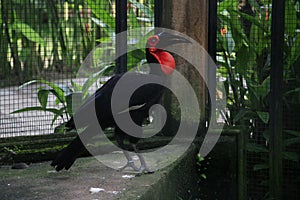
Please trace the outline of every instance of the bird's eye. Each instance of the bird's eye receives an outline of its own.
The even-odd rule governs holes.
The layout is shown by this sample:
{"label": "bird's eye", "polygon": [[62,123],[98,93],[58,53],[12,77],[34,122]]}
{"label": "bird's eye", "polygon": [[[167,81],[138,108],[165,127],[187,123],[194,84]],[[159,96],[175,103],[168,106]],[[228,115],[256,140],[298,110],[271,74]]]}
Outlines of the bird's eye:
{"label": "bird's eye", "polygon": [[158,44],[159,40],[158,36],[156,34],[155,36],[151,36],[148,40],[148,42],[149,46],[154,47]]}

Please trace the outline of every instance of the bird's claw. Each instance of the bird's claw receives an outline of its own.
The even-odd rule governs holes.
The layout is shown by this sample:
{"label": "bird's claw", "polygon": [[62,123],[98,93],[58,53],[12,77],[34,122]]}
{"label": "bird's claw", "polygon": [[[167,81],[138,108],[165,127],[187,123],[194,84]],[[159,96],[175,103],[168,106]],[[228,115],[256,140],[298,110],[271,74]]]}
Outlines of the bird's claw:
{"label": "bird's claw", "polygon": [[143,174],[151,174],[155,172],[147,167],[143,166],[142,166],[136,171],[138,171],[137,176],[139,176]]}
{"label": "bird's claw", "polygon": [[124,170],[125,168],[130,167],[135,171],[139,171],[139,168],[135,165],[133,161],[128,161],[126,165],[122,167],[121,167],[117,170],[120,171],[120,172]]}

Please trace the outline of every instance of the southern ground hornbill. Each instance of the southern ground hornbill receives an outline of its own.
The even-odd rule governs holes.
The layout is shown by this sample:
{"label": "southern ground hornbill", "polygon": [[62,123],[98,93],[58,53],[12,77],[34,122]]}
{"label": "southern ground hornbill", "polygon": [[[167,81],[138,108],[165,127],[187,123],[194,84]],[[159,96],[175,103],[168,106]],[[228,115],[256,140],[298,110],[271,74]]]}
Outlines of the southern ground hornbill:
{"label": "southern ground hornbill", "polygon": [[[125,133],[117,124],[114,119],[111,104],[112,94],[117,83],[124,74],[117,74],[111,78],[79,107],[71,120],[67,122],[66,126],[67,130],[83,128],[85,129],[65,148],[59,153],[51,164],[58,172],[64,168],[67,170],[71,167],[79,153],[85,148],[83,141],[81,140],[82,136],[89,138],[97,134],[95,130],[95,125],[100,125],[103,130],[109,127],[114,128],[114,137],[119,146],[122,147],[124,140],[128,140],[138,157],[141,163],[140,169],[136,166],[127,151],[123,151],[128,162],[124,167],[120,168],[120,171],[127,167],[131,167],[132,169],[141,173],[150,171],[146,165],[144,158],[138,151],[136,147],[139,138]],[[125,87],[131,84],[138,79],[140,80],[149,76],[155,76],[163,80],[172,73],[175,67],[175,63],[174,59],[170,53],[163,50],[163,48],[176,43],[188,43],[188,41],[182,37],[165,32],[149,37],[146,44],[146,58],[150,68],[149,74],[131,73],[126,73],[127,79],[126,77]],[[133,121],[136,125],[141,126],[145,118],[149,117],[149,110],[151,106],[158,103],[164,91],[164,86],[150,83],[139,87],[132,95],[129,102],[129,107],[123,109],[128,111]],[[96,112],[97,120],[89,114],[94,111]],[[121,95],[119,99],[123,99]],[[79,120],[75,120],[77,116]]]}

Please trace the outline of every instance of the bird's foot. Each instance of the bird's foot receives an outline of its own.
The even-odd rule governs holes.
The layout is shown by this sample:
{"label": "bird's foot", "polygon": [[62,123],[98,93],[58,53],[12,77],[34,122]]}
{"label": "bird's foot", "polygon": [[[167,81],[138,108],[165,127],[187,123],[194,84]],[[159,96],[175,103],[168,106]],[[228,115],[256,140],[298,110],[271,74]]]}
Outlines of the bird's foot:
{"label": "bird's foot", "polygon": [[125,168],[130,167],[135,171],[139,171],[139,169],[134,163],[134,161],[128,161],[126,165],[118,169],[119,172],[120,170],[120,172],[124,170]]}
{"label": "bird's foot", "polygon": [[143,166],[143,165],[136,171],[138,171],[137,176],[139,176],[143,174],[151,174],[155,172],[146,166]]}

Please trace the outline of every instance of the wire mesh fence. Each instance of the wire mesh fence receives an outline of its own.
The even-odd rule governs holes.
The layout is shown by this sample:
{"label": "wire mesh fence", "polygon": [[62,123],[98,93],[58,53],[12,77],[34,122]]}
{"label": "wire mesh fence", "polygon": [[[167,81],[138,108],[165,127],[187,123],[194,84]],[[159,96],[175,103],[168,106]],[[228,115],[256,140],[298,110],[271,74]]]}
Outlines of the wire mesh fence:
{"label": "wire mesh fence", "polygon": [[[0,137],[27,136],[42,134],[51,134],[57,126],[69,117],[66,106],[68,102],[60,100],[52,91],[56,89],[46,82],[37,81],[20,88],[22,84],[34,80],[44,80],[53,83],[66,94],[79,92],[84,84],[93,81],[87,76],[78,78],[78,71],[82,65],[88,65],[93,72],[103,71],[103,77],[108,76],[114,72],[116,64],[114,60],[116,47],[115,41],[116,23],[116,18],[121,12],[127,14],[128,30],[136,28],[145,28],[145,32],[153,30],[154,22],[154,0],[126,1],[126,9],[120,10],[116,9],[116,1],[106,1],[102,0],[88,1],[81,0],[69,1],[45,1],[41,0],[31,1],[10,1],[2,0],[1,5],[1,37],[0,42],[1,54],[0,61],[1,65],[0,70]],[[127,64],[122,64],[131,68],[138,66],[142,58],[135,58],[131,53]],[[128,41],[133,40],[136,34],[145,34],[132,31],[128,36]],[[32,111],[13,113],[11,112],[30,107]],[[87,57],[93,59],[98,64],[88,61]],[[101,85],[100,81],[94,81],[97,87]],[[52,111],[44,108],[56,108]]]}
{"label": "wire mesh fence", "polygon": [[[54,115],[41,111],[27,112],[16,114],[10,114],[14,111],[26,107],[38,106],[37,90],[42,84],[37,84],[21,89],[17,87],[27,81],[37,79],[53,80],[58,84],[66,84],[68,79],[73,77],[73,73],[77,68],[88,50],[87,32],[77,33],[87,24],[91,14],[89,9],[84,8],[84,4],[75,2],[71,4],[64,1],[57,2],[49,1],[1,1],[1,70],[0,77],[1,94],[0,137],[6,137],[27,135],[46,134],[53,132],[53,127],[50,122]],[[49,97],[49,106],[55,106],[55,102],[53,97]]]}
{"label": "wire mesh fence", "polygon": [[[224,0],[218,2],[217,62],[220,66],[218,72],[226,78],[228,97],[228,113],[224,114],[225,120],[229,126],[244,126],[247,140],[246,144],[246,183],[244,187],[246,192],[245,199],[267,199],[272,197],[271,191],[275,189],[274,177],[283,179],[283,197],[291,199],[298,199],[300,193],[296,191],[299,185],[299,128],[297,124],[299,112],[299,97],[297,91],[299,87],[299,58],[300,54],[298,41],[299,25],[299,1],[285,0],[285,27],[284,35],[278,35],[271,32],[277,28],[272,27],[272,22],[279,18],[280,13],[272,13],[272,7],[278,1],[270,1]],[[280,63],[273,63],[272,56],[283,60],[283,82],[279,79],[270,81],[273,72],[281,67]],[[274,155],[278,154],[277,158],[283,155],[282,161],[283,165],[283,174],[279,170],[277,174],[271,171],[278,166],[272,166]],[[275,109],[270,105],[280,105],[278,99],[272,98],[271,97],[277,97],[283,100],[283,113],[275,113],[271,114],[270,109]],[[280,40],[280,36],[284,38],[284,49],[272,48],[271,41]],[[276,128],[282,126],[283,138],[277,136],[275,141],[272,127],[275,123]],[[283,149],[278,152],[274,148],[274,143],[283,145]],[[279,88],[274,87],[274,83],[284,88],[282,94]],[[282,115],[281,120],[277,121],[278,115]],[[272,125],[269,121],[276,120]],[[283,24],[273,24],[278,27]]]}
{"label": "wire mesh fence", "polygon": [[[116,17],[119,12],[125,12],[128,33],[126,42],[129,49],[127,56],[126,66],[127,70],[140,70],[144,62],[143,50],[131,52],[130,48],[138,43],[137,38],[152,33],[154,26],[159,24],[159,17],[161,13],[153,13],[162,10],[158,7],[159,0],[128,0],[123,10],[117,10],[116,1],[94,0],[54,1],[34,0],[19,1],[1,0],[0,31],[0,137],[28,136],[54,133],[54,128],[68,118],[67,96],[63,101],[55,92],[63,91],[67,94],[79,94],[84,90],[89,93],[90,86],[99,87],[102,82],[86,76],[78,78],[78,71],[84,62],[95,73],[94,77],[109,76],[116,71],[116,64],[115,60],[116,52],[115,37],[117,22]],[[269,198],[270,182],[269,170],[270,148],[270,112],[270,72],[272,68],[271,55],[271,41],[272,37],[271,24],[273,17],[277,13],[272,13],[272,6],[274,1],[218,0],[217,7],[217,16],[216,59],[219,67],[217,71],[224,79],[228,97],[228,109],[223,114],[223,119],[229,127],[238,126],[244,127],[247,140],[246,151],[246,189],[247,199],[265,199]],[[283,108],[283,118],[281,122],[283,127],[283,169],[284,197],[291,199],[299,199],[298,187],[300,183],[299,157],[300,149],[299,145],[300,129],[298,125],[300,106],[299,90],[300,86],[299,78],[300,72],[300,43],[299,30],[300,0],[286,0],[284,45]],[[35,107],[34,111],[11,114],[12,112],[27,107]],[[19,86],[31,80],[46,80],[32,83],[20,88]],[[57,109],[45,112],[45,107]],[[97,59],[96,64],[88,59]]]}
{"label": "wire mesh fence", "polygon": [[284,158],[283,163],[283,182],[284,198],[291,199],[299,199],[300,195],[297,189],[300,185],[300,174],[299,157],[300,153],[299,136],[300,126],[298,125],[300,108],[300,97],[298,92],[296,92],[299,88],[300,84],[299,80],[300,72],[300,61],[299,54],[300,56],[299,35],[299,20],[300,8],[299,10],[300,0],[294,1],[286,1],[285,26],[285,43],[284,56],[283,93],[283,154]]}

